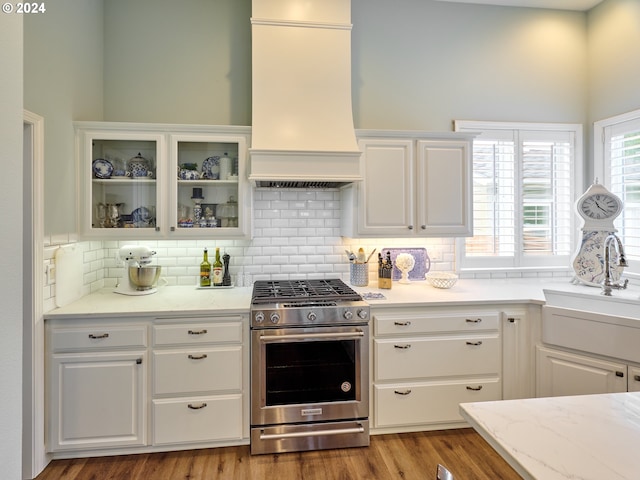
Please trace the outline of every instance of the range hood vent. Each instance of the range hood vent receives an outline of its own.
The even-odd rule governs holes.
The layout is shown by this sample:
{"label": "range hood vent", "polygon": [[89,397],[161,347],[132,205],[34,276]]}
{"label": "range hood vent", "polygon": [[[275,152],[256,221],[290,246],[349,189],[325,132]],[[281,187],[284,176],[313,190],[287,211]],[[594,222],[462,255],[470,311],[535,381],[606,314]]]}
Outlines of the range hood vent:
{"label": "range hood vent", "polygon": [[359,149],[354,131],[351,96],[351,0],[252,0],[252,138],[250,152],[249,180],[257,186],[287,186],[291,188],[332,188],[362,179]]}
{"label": "range hood vent", "polygon": [[343,185],[344,182],[313,181],[285,181],[263,180],[255,180],[256,187],[279,188],[295,188],[316,189],[337,188]]}

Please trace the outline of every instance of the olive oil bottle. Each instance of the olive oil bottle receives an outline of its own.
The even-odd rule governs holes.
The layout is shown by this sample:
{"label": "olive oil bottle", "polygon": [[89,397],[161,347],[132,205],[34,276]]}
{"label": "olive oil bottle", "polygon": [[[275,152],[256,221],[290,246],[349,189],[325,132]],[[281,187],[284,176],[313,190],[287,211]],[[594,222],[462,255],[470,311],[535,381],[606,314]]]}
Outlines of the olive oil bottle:
{"label": "olive oil bottle", "polygon": [[208,252],[206,248],[204,250],[203,260],[200,265],[200,287],[211,287],[211,265],[208,260]]}

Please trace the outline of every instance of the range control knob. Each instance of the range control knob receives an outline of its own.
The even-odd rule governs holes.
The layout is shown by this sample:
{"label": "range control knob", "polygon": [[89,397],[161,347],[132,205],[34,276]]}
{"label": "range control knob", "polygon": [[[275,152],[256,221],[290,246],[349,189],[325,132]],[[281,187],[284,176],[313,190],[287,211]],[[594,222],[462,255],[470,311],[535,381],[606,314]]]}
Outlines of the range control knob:
{"label": "range control knob", "polygon": [[312,322],[316,320],[317,318],[317,316],[315,312],[312,311],[307,314],[307,319]]}
{"label": "range control knob", "polygon": [[270,321],[274,324],[278,323],[280,319],[280,315],[276,312],[272,312],[270,316]]}
{"label": "range control knob", "polygon": [[349,310],[346,310],[343,314],[344,319],[349,320],[351,320],[353,316],[353,312]]}
{"label": "range control knob", "polygon": [[257,312],[254,317],[254,321],[259,324],[263,322],[265,319],[263,312]]}
{"label": "range control knob", "polygon": [[357,314],[359,318],[364,320],[365,319],[368,317],[368,311],[363,309],[359,310],[358,310]]}

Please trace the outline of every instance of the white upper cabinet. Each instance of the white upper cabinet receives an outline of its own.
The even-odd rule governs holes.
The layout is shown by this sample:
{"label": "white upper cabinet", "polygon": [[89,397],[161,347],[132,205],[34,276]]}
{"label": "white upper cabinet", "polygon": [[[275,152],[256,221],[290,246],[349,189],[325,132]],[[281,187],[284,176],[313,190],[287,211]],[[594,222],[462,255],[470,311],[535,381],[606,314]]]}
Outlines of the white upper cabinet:
{"label": "white upper cabinet", "polygon": [[342,232],[344,236],[353,237],[380,236],[391,237],[440,236],[472,236],[472,162],[471,157],[472,137],[455,134],[422,134],[418,132],[399,132],[359,131],[359,144],[362,154],[363,182],[342,188],[343,210]]}
{"label": "white upper cabinet", "polygon": [[250,129],[243,127],[223,127],[95,122],[77,122],[76,128],[79,181],[79,210],[80,234],[84,237],[130,239],[194,238],[246,238],[250,233],[250,191],[245,170]]}

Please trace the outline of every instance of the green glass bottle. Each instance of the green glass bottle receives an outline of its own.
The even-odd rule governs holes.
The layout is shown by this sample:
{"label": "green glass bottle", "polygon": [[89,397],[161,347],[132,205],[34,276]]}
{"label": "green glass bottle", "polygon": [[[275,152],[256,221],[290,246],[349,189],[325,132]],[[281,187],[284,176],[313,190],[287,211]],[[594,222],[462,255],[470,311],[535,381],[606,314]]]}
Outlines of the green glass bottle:
{"label": "green glass bottle", "polygon": [[215,260],[213,264],[213,286],[222,286],[223,282],[223,266],[220,255],[220,251],[219,247],[216,247]]}
{"label": "green glass bottle", "polygon": [[208,252],[205,247],[204,252],[203,260],[200,265],[200,287],[211,287],[211,265],[208,260]]}

